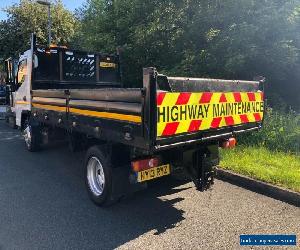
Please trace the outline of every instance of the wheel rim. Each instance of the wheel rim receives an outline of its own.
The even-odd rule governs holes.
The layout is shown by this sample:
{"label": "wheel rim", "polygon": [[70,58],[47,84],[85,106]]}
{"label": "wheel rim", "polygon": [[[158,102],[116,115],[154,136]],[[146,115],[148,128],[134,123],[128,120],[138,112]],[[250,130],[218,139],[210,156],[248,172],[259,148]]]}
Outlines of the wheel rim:
{"label": "wheel rim", "polygon": [[105,185],[105,177],[103,167],[98,158],[96,157],[91,157],[88,162],[87,167],[87,178],[88,184],[90,188],[94,195],[99,196],[103,193]]}
{"label": "wheel rim", "polygon": [[31,132],[31,127],[28,125],[24,130],[23,134],[25,141],[25,142],[28,148],[29,147],[31,146],[32,137]]}

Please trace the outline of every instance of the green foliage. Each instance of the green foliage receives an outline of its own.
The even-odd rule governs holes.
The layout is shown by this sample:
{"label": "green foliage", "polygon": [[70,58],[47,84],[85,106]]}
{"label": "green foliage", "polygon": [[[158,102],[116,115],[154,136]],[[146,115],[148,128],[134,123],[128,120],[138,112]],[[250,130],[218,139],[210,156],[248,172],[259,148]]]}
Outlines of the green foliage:
{"label": "green foliage", "polygon": [[[267,78],[266,91],[269,97],[269,104],[273,107],[278,106],[278,99],[285,101],[287,109],[291,105],[294,110],[300,110],[300,31],[300,0],[226,0],[155,0],[151,1],[137,0],[87,0],[86,4],[76,12],[76,18],[68,11],[64,9],[61,0],[56,0],[52,6],[53,34],[54,42],[60,44],[69,44],[73,47],[90,51],[115,52],[118,46],[122,48],[122,61],[125,85],[129,87],[142,86],[142,67],[154,66],[162,73],[178,76],[223,78],[228,79],[246,79],[251,80],[256,76],[262,75]],[[4,57],[24,51],[28,46],[29,34],[34,31],[38,34],[40,44],[45,44],[47,37],[47,12],[45,7],[37,4],[34,0],[21,0],[19,4],[9,7],[6,11],[9,15],[8,20],[0,22],[0,57]]]}
{"label": "green foliage", "polygon": [[[0,22],[0,57],[6,58],[6,57],[18,55],[28,49],[30,41],[30,35],[33,31],[37,34],[38,42],[45,45],[47,44],[48,34],[47,23],[48,21],[47,8],[39,4],[34,0],[21,0],[19,4],[12,5],[5,10],[8,15],[8,19]],[[72,13],[64,8],[61,0],[56,0],[51,6],[52,32],[52,43],[63,45],[68,45],[73,38],[77,22]]]}
{"label": "green foliage", "polygon": [[277,152],[263,147],[259,147],[241,146],[231,150],[221,150],[221,167],[247,176],[277,185],[285,187],[300,192],[300,156],[285,153],[281,152]]}
{"label": "green foliage", "polygon": [[300,44],[299,34],[300,18],[300,0],[289,0],[285,1],[275,0],[231,0],[227,1],[215,0],[167,0],[163,1],[121,0],[110,1],[106,0],[89,0],[85,6],[78,12],[78,16],[81,21],[74,44],[84,49],[106,51],[113,52],[116,46],[123,46],[123,63],[126,86],[140,86],[142,67],[153,66],[157,67],[159,71],[167,74],[179,76],[246,79],[252,80],[254,76],[263,75],[268,79],[266,90],[273,98],[269,101],[272,105],[277,103],[276,95],[284,99],[288,106],[292,104],[295,109],[300,107],[299,93],[300,89],[300,58],[299,54]]}
{"label": "green foliage", "polygon": [[285,113],[276,111],[270,108],[269,108],[266,113],[264,120],[263,128],[258,132],[254,132],[250,134],[243,135],[238,138],[238,141],[242,144],[250,146],[263,146],[269,149],[278,151],[289,152],[293,153],[300,154],[300,115],[298,115],[292,111]]}

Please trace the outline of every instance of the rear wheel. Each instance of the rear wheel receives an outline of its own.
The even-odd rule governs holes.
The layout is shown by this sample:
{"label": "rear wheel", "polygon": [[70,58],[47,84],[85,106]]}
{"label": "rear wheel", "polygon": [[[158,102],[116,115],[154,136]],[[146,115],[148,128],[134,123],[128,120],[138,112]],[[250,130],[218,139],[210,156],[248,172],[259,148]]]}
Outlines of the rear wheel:
{"label": "rear wheel", "polygon": [[98,146],[92,146],[88,151],[86,155],[85,164],[86,188],[87,186],[88,193],[92,201],[96,204],[100,206],[108,205],[113,203],[112,194],[112,172],[110,159],[107,157],[105,155]]}
{"label": "rear wheel", "polygon": [[33,126],[31,125],[26,121],[24,125],[23,134],[25,145],[28,151],[33,152],[37,151],[41,148],[40,147],[41,134],[39,126]]}

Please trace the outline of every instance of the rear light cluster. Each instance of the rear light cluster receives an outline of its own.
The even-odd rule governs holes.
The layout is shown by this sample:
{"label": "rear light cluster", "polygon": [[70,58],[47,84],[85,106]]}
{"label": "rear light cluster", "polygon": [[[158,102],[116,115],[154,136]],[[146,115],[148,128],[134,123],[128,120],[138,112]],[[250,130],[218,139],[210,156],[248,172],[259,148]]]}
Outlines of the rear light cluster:
{"label": "rear light cluster", "polygon": [[157,167],[159,166],[160,162],[159,158],[155,157],[152,158],[137,160],[131,162],[133,172],[137,172],[152,168]]}
{"label": "rear light cluster", "polygon": [[230,138],[221,142],[220,143],[220,147],[225,148],[233,148],[235,147],[237,142],[236,140],[237,139],[233,137],[231,138]]}

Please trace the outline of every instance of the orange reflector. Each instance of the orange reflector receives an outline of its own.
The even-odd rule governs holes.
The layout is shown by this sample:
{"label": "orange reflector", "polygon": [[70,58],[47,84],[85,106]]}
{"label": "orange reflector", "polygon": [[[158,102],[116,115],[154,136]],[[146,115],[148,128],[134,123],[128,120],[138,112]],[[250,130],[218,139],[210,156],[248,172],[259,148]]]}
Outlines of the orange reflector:
{"label": "orange reflector", "polygon": [[237,138],[231,137],[233,138],[229,138],[228,142],[229,140],[229,144],[230,148],[231,148],[235,147],[237,142],[236,139]]}
{"label": "orange reflector", "polygon": [[233,138],[229,138],[229,139],[222,142],[221,141],[221,145],[219,145],[223,148],[234,148],[236,145],[236,138],[232,137]]}
{"label": "orange reflector", "polygon": [[157,158],[148,158],[150,159],[145,159],[133,161],[131,164],[132,166],[132,170],[136,172],[142,171],[150,168],[157,167],[159,164],[159,159]]}
{"label": "orange reflector", "polygon": [[62,48],[67,49],[67,46],[63,45],[51,44],[49,48]]}

